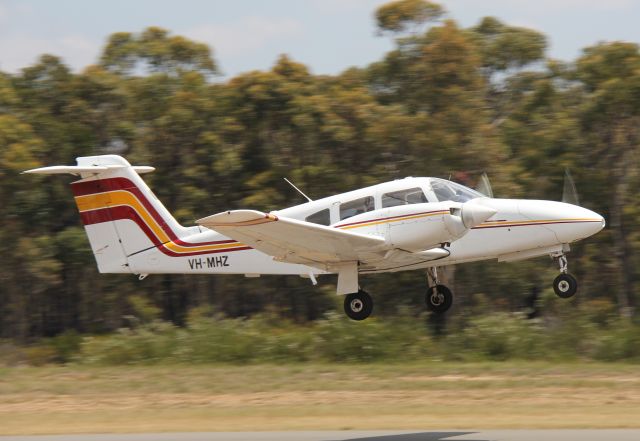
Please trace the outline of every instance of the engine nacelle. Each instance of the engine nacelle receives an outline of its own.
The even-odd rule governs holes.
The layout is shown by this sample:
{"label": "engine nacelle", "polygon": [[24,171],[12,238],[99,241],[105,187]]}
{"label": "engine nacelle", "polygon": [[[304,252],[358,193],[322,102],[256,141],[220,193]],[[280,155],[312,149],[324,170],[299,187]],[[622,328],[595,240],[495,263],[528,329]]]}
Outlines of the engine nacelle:
{"label": "engine nacelle", "polygon": [[432,203],[408,205],[389,208],[388,217],[395,221],[389,222],[385,237],[387,241],[392,247],[412,251],[418,251],[428,249],[458,239],[467,233],[473,227],[479,225],[495,214],[497,210],[481,205],[473,200],[465,203]]}
{"label": "engine nacelle", "polygon": [[460,236],[459,229],[455,221],[451,221],[450,203],[425,203],[423,204],[404,205],[386,209],[385,217],[389,220],[384,227],[385,239],[390,247],[403,249],[409,251],[419,251],[439,246],[444,243],[451,242]]}
{"label": "engine nacelle", "polygon": [[450,214],[452,215],[445,219],[445,223],[452,236],[456,239],[466,234],[472,228],[481,224],[487,220],[497,212],[495,209],[485,206],[478,199],[474,199],[465,203],[453,203],[450,207]]}

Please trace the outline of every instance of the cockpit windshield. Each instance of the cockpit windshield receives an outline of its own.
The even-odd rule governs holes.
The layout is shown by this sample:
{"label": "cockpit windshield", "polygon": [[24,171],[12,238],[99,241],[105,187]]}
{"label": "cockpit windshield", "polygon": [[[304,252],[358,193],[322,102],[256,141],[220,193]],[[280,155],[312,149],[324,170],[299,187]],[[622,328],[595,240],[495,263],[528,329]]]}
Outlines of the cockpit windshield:
{"label": "cockpit windshield", "polygon": [[434,194],[439,202],[447,201],[460,202],[466,202],[473,199],[485,196],[478,192],[462,185],[450,181],[433,178],[430,181],[432,190]]}

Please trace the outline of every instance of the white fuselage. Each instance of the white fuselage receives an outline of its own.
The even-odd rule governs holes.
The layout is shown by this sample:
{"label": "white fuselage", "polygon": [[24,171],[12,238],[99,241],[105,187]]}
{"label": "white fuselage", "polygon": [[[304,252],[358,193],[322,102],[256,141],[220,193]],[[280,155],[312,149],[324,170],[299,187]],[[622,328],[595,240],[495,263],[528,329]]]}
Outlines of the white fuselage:
{"label": "white fuselage", "polygon": [[[461,195],[455,195],[449,200],[435,189],[449,185],[447,181],[430,178],[405,178],[333,196],[272,212],[278,216],[319,223],[365,235],[374,235],[385,239],[389,250],[396,249],[416,253],[436,247],[442,247],[451,253],[439,260],[411,262],[403,264],[381,258],[360,267],[360,273],[371,273],[407,270],[489,259],[514,260],[561,252],[567,244],[593,235],[604,227],[604,219],[595,212],[570,204],[548,201],[486,198],[478,194],[472,195],[475,204],[496,211],[489,219],[470,228],[464,228],[452,221],[452,213],[470,199],[455,201]],[[146,250],[128,257],[130,271],[137,274],[160,273],[220,273],[254,275],[267,274],[283,274],[312,275],[326,273],[322,268],[274,261],[272,257],[256,250],[235,245],[225,248],[224,242],[232,242],[228,237],[202,227],[191,227],[191,236],[180,238],[192,246],[205,243],[221,243],[220,247],[210,253],[187,253],[172,255],[162,252],[150,242],[139,247]],[[421,200],[414,195],[394,205],[389,196],[417,188],[425,194]],[[365,213],[349,208],[352,201],[366,201]],[[118,229],[137,228],[134,222],[124,219],[118,221]],[[88,227],[101,228],[99,224]]]}

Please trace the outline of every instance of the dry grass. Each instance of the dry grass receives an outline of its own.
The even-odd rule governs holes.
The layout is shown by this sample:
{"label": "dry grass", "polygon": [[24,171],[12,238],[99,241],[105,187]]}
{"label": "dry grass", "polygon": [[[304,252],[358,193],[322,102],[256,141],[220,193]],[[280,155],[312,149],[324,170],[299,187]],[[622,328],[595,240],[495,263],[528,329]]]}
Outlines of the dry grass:
{"label": "dry grass", "polygon": [[183,366],[94,368],[78,367],[0,368],[0,434],[26,434],[103,432],[342,429],[533,428],[621,428],[640,427],[640,367],[632,365],[590,364],[544,364],[490,363],[457,365],[432,363],[407,365],[323,365]]}

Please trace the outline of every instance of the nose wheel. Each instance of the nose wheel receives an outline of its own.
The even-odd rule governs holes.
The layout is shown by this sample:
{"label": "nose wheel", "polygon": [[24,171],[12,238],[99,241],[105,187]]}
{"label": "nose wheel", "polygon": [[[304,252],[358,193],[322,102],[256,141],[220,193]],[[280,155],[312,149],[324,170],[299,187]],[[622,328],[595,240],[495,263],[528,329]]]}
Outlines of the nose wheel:
{"label": "nose wheel", "polygon": [[556,294],[558,296],[561,298],[569,298],[575,295],[577,291],[577,280],[572,275],[568,274],[559,274],[555,279],[553,283],[553,287]]}
{"label": "nose wheel", "polygon": [[568,264],[566,256],[563,254],[557,257],[561,274],[554,279],[553,284],[554,291],[559,298],[569,298],[575,295],[577,291],[578,285],[577,281],[574,276],[568,273]]}
{"label": "nose wheel", "polygon": [[344,309],[346,314],[350,319],[360,321],[369,317],[373,309],[373,301],[370,295],[365,290],[359,290],[358,292],[346,295],[344,301]]}

